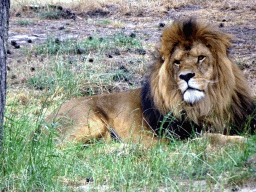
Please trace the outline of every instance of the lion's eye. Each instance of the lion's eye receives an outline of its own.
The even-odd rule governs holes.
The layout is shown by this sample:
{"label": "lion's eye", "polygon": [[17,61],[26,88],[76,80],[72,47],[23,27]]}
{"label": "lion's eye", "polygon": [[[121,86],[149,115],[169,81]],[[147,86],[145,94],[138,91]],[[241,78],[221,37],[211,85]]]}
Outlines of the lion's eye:
{"label": "lion's eye", "polygon": [[198,63],[202,61],[203,59],[204,61],[205,56],[201,55],[199,56],[198,57]]}
{"label": "lion's eye", "polygon": [[180,63],[180,61],[176,60],[175,59],[174,64],[179,65]]}

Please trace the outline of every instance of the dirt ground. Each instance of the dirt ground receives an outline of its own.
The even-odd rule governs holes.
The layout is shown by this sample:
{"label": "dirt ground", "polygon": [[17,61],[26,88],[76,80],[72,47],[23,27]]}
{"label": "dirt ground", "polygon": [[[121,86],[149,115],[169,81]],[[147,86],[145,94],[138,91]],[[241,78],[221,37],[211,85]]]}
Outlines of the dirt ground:
{"label": "dirt ground", "polygon": [[[167,24],[176,19],[193,17],[204,22],[211,23],[221,30],[227,32],[233,36],[233,48],[229,51],[234,62],[238,63],[245,73],[254,91],[256,88],[256,77],[255,73],[256,55],[256,2],[242,1],[240,3],[232,4],[224,4],[207,7],[203,7],[196,5],[189,5],[173,8],[166,8],[165,10],[156,12],[150,10],[142,12],[137,15],[127,13],[125,14],[120,13],[114,5],[107,6],[102,9],[95,9],[94,11],[82,12],[77,12],[67,9],[62,9],[62,18],[58,20],[52,20],[40,19],[30,14],[31,10],[13,14],[10,19],[9,34],[9,49],[11,53],[8,56],[8,64],[9,70],[25,64],[28,69],[32,69],[28,61],[20,50],[11,45],[11,41],[15,40],[21,47],[30,46],[35,43],[39,43],[46,40],[47,35],[53,35],[57,37],[73,37],[83,39],[96,35],[102,37],[113,34],[117,31],[123,31],[128,35],[133,33],[142,38],[143,45],[152,45],[151,48],[158,42],[161,34],[161,24]],[[8,72],[8,80],[9,84],[15,84],[26,81],[30,73],[22,71],[12,74],[13,69]],[[32,22],[28,25],[18,25],[17,22],[23,18]],[[32,39],[32,43],[28,43],[28,39]],[[104,20],[111,21],[104,24]],[[146,50],[148,55],[150,50]]]}
{"label": "dirt ground", "polygon": [[[81,39],[85,39],[95,35],[102,37],[108,36],[122,30],[128,35],[133,33],[140,37],[146,51],[147,56],[150,56],[150,52],[155,44],[159,41],[163,24],[171,23],[175,19],[192,17],[203,22],[207,22],[212,24],[221,30],[227,32],[233,36],[233,46],[230,51],[230,55],[234,62],[237,63],[246,75],[251,86],[254,94],[256,90],[256,3],[252,1],[241,1],[240,3],[232,4],[221,4],[221,6],[206,7],[195,5],[188,5],[175,8],[167,8],[161,12],[145,11],[137,15],[131,14],[123,14],[118,11],[114,5],[104,7],[104,9],[99,9],[89,12],[81,12],[69,10],[63,10],[63,14],[61,19],[55,20],[40,19],[36,17],[31,16],[30,12],[16,13],[11,15],[9,29],[9,33],[8,48],[10,52],[7,59],[8,73],[8,86],[15,85],[26,82],[30,75],[33,75],[33,67],[30,63],[30,59],[18,48],[12,45],[13,39],[22,47],[29,47],[37,43],[41,43],[45,41],[48,35],[52,35],[59,38],[71,37]],[[17,24],[20,19],[32,21],[29,25],[21,25]],[[130,53],[123,51],[121,55],[116,55],[113,59],[117,60],[122,58],[126,54]],[[39,60],[43,63],[44,59],[33,54],[32,57]],[[20,67],[24,69],[19,71],[14,69]],[[243,191],[253,191],[253,190],[245,188]],[[107,20],[112,21],[104,23]]]}

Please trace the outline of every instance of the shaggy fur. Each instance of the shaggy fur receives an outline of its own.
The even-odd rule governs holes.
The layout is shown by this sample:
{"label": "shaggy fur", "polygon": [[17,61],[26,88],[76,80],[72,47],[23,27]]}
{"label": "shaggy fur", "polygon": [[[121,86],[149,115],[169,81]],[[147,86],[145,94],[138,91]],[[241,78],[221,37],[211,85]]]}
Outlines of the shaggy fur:
{"label": "shaggy fur", "polygon": [[57,113],[51,114],[47,119],[48,123],[53,120],[58,121],[61,125],[58,129],[62,134],[64,140],[73,140],[85,142],[89,141],[94,138],[101,138],[110,139],[113,135],[125,141],[141,142],[146,145],[150,146],[158,141],[160,135],[167,133],[171,135],[182,139],[190,136],[194,133],[202,130],[217,133],[212,135],[225,140],[232,140],[232,136],[224,136],[220,134],[254,133],[255,128],[254,111],[255,109],[254,102],[244,77],[238,66],[231,62],[227,54],[227,50],[230,46],[230,37],[226,34],[215,30],[210,26],[191,20],[187,21],[176,21],[171,26],[164,28],[160,44],[157,50],[154,61],[150,68],[148,78],[143,88],[129,91],[99,96],[75,98],[63,104]]}
{"label": "shaggy fur", "polygon": [[[188,21],[174,22],[172,25],[164,29],[162,37],[161,45],[159,49],[159,54],[155,62],[151,67],[149,77],[149,84],[146,89],[147,94],[146,98],[151,102],[161,115],[165,115],[172,111],[174,116],[182,122],[185,119],[198,125],[202,128],[203,126],[213,132],[227,133],[232,134],[242,133],[242,132],[255,129],[255,121],[253,118],[255,107],[254,102],[248,87],[244,76],[236,64],[232,63],[228,57],[227,51],[230,46],[230,38],[228,35],[215,30],[210,26],[190,20]],[[209,86],[206,90],[208,97],[201,101],[192,105],[183,101],[181,94],[173,77],[173,71],[161,71],[161,67],[171,56],[174,50],[177,46],[181,46],[186,50],[190,49],[194,42],[200,42],[209,48],[214,57],[213,70],[214,79],[211,81],[216,82]],[[253,120],[250,124],[252,127],[248,127],[248,121]],[[247,122],[247,130],[244,129]],[[143,106],[144,112],[147,107]]]}

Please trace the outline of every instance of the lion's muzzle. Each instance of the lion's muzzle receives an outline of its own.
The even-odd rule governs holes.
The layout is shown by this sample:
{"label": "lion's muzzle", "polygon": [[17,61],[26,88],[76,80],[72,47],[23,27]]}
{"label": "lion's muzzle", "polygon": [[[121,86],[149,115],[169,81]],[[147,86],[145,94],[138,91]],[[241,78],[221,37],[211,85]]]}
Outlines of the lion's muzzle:
{"label": "lion's muzzle", "polygon": [[181,73],[179,76],[179,77],[181,80],[179,84],[179,87],[183,94],[183,98],[185,102],[193,104],[194,103],[199,101],[205,97],[205,93],[204,92],[201,88],[200,84],[194,79],[195,75],[195,73],[187,72],[189,73]]}

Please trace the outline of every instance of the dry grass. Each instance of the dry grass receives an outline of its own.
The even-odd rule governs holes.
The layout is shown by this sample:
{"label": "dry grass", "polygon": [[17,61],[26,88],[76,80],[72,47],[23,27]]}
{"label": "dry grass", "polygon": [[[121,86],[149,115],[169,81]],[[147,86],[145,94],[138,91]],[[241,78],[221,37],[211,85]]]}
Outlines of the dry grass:
{"label": "dry grass", "polygon": [[[256,137],[252,136],[245,145],[233,145],[208,147],[208,140],[195,138],[187,141],[176,141],[164,148],[160,147],[152,151],[148,151],[132,145],[125,145],[118,143],[95,143],[83,146],[70,144],[65,150],[57,148],[53,138],[57,137],[52,129],[52,135],[40,134],[36,137],[30,137],[40,126],[44,126],[44,118],[66,99],[77,96],[92,94],[99,94],[125,90],[140,87],[151,60],[150,54],[160,34],[159,22],[167,23],[176,18],[170,13],[177,12],[177,17],[182,16],[187,17],[195,15],[201,19],[220,24],[225,17],[225,29],[233,27],[239,29],[248,23],[255,26],[253,12],[246,12],[256,6],[255,0],[240,1],[236,0],[179,0],[93,0],[13,0],[11,3],[10,36],[18,34],[40,34],[42,30],[46,34],[51,34],[48,39],[54,38],[64,34],[80,34],[81,37],[60,48],[55,54],[50,52],[56,44],[47,45],[43,42],[34,42],[30,44],[21,44],[21,49],[15,49],[10,45],[12,54],[8,56],[8,86],[7,93],[5,150],[0,156],[0,191],[128,191],[222,191],[227,188],[234,191],[247,184],[254,186],[256,177],[255,150]],[[82,18],[77,20],[67,19],[51,20],[38,17],[39,11],[23,12],[22,6],[31,5],[60,5],[65,8],[75,11]],[[244,64],[250,64],[254,58],[254,51],[246,55],[248,49],[239,44],[235,54],[235,61]],[[95,12],[100,10],[112,13],[103,18],[94,17],[90,18],[88,12]],[[81,55],[74,54],[73,50],[76,46],[89,51]],[[251,37],[246,39],[250,44],[252,51],[255,37],[248,34],[241,35]],[[115,81],[117,75],[128,77],[130,84],[123,80]],[[139,55],[135,50],[140,47],[147,51],[147,55]],[[132,31],[137,37],[132,40],[128,37]],[[120,66],[127,68],[128,72],[121,71]],[[59,31],[58,26],[65,26],[65,30]],[[121,55],[115,55],[115,49],[120,51]],[[114,58],[108,58],[106,54],[112,54]],[[120,34],[124,27],[126,33]],[[38,47],[45,48],[43,53]],[[93,36],[93,40],[88,40],[89,36]],[[88,178],[92,178],[93,182],[88,182]],[[18,18],[15,13],[21,13]],[[98,46],[92,46],[94,41]],[[103,36],[103,43],[99,40]],[[91,57],[94,61],[90,62]]]}
{"label": "dry grass", "polygon": [[147,0],[97,0],[93,1],[87,0],[37,0],[39,1],[31,0],[12,0],[11,3],[11,13],[16,13],[22,11],[24,5],[60,5],[65,8],[69,8],[75,11],[80,12],[86,12],[98,10],[105,10],[123,15],[144,15],[148,13],[153,14],[163,14],[167,12],[171,9],[177,9],[187,7],[191,7],[196,6],[212,8],[225,8],[223,9],[231,8],[235,9],[237,6],[242,7],[240,6],[255,8],[256,10],[256,6],[254,0],[245,0],[241,1],[233,0],[224,0],[226,1],[216,0],[211,1],[209,0],[161,0],[157,1]]}

